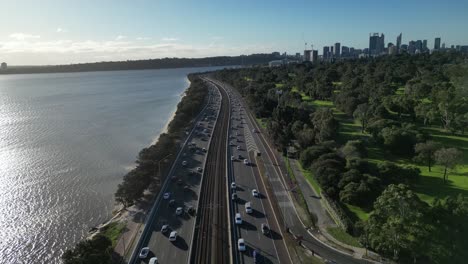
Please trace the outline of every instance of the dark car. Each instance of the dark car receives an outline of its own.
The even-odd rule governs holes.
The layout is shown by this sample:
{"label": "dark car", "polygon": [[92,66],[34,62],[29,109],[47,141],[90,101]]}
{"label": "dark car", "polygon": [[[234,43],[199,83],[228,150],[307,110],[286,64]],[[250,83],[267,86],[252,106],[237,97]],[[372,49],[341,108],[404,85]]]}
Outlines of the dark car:
{"label": "dark car", "polygon": [[187,209],[187,213],[191,215],[194,215],[195,214],[195,210],[193,206],[188,206]]}
{"label": "dark car", "polygon": [[180,178],[177,182],[178,185],[182,185],[183,183],[183,182]]}

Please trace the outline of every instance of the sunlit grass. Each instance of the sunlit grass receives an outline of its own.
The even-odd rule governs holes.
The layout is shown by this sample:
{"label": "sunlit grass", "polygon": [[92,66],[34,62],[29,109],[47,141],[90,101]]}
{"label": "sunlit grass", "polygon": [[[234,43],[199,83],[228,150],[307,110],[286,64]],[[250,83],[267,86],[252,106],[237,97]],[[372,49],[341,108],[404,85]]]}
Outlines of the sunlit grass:
{"label": "sunlit grass", "polygon": [[345,232],[342,228],[338,227],[331,227],[327,228],[328,233],[334,237],[334,238],[343,243],[356,247],[361,247],[360,242],[359,244],[358,239]]}

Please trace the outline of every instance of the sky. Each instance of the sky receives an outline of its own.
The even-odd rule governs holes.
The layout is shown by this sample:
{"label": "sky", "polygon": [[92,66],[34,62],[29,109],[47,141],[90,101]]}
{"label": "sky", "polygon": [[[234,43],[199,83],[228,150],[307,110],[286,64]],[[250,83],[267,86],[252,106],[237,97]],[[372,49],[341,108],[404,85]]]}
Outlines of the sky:
{"label": "sky", "polygon": [[12,65],[42,65],[173,57],[199,57],[258,53],[285,52],[292,54],[303,51],[306,43],[309,50],[311,45],[321,53],[323,46],[329,46],[337,42],[349,47],[366,48],[369,43],[369,32],[385,33],[385,43],[395,42],[398,34],[403,33],[403,44],[411,40],[428,39],[428,47],[433,47],[434,38],[439,37],[448,45],[468,45],[468,0],[389,1],[373,0],[346,1],[342,0],[271,0],[267,1],[253,0],[81,0],[77,1],[59,0],[0,0],[0,60]]}

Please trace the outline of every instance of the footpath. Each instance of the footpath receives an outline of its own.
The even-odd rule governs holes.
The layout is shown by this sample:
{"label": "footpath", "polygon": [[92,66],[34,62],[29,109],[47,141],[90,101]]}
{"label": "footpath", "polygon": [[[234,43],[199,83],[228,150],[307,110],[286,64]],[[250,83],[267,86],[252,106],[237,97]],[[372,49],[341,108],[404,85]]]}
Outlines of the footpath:
{"label": "footpath", "polygon": [[[311,231],[313,232],[315,237],[319,239],[323,242],[335,247],[337,245],[352,254],[354,257],[366,259],[366,249],[349,245],[335,239],[332,235],[327,232],[327,227],[337,227],[337,225],[330,216],[329,212],[325,208],[322,202],[322,198],[319,193],[317,193],[305,176],[302,171],[298,160],[289,158],[289,164],[296,178],[297,184],[302,192],[309,211],[317,217],[316,229]],[[372,255],[374,257],[379,255],[367,250],[367,254]]]}

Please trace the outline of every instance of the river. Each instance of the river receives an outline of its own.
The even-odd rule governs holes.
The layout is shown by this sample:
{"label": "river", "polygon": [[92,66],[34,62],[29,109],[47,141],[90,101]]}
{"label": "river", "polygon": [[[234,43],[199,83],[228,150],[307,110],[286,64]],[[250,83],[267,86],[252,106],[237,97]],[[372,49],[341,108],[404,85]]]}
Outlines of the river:
{"label": "river", "polygon": [[63,252],[85,237],[90,228],[110,218],[114,205],[113,195],[124,174],[132,167],[139,150],[153,142],[161,132],[176,109],[177,104],[189,83],[186,77],[187,73],[211,70],[217,68],[183,68],[177,69],[73,73],[14,75],[0,75],[0,263],[61,263],[60,257]]}

